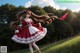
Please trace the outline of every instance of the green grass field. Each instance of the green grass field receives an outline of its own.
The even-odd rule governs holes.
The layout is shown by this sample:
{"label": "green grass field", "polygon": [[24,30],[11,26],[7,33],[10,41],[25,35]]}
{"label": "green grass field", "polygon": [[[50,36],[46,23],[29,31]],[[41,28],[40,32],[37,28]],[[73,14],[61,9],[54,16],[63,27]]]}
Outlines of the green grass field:
{"label": "green grass field", "polygon": [[[58,42],[54,43],[41,46],[40,47],[41,51],[42,49],[42,53],[80,53],[80,36],[78,36],[64,40],[62,40]],[[11,52],[8,53],[30,53],[28,49],[24,49],[22,50]],[[38,53],[35,49],[34,53]]]}

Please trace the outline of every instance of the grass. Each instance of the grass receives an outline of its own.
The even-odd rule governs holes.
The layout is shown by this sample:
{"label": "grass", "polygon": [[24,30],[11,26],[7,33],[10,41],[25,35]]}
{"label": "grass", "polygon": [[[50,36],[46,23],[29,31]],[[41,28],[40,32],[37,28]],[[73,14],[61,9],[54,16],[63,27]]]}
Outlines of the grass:
{"label": "grass", "polygon": [[[80,36],[78,36],[64,40],[62,40],[58,42],[54,43],[41,46],[40,45],[40,49],[41,49],[43,53],[80,53]],[[11,52],[8,53],[29,53],[29,50],[28,49],[24,49],[22,50]],[[35,49],[34,53],[38,53]]]}

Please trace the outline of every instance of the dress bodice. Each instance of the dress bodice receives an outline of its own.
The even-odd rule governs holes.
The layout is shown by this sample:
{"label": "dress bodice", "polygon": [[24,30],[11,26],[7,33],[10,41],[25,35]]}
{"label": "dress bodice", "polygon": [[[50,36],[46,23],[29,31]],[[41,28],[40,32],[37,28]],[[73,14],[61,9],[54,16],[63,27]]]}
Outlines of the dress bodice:
{"label": "dress bodice", "polygon": [[22,23],[23,27],[25,25],[31,25],[32,23],[32,19],[30,18],[24,18],[26,19],[22,19]]}

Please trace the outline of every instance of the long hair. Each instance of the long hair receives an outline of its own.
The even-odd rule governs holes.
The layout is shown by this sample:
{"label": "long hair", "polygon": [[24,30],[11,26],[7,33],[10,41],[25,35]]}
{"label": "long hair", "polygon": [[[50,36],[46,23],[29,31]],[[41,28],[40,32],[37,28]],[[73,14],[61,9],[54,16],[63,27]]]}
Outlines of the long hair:
{"label": "long hair", "polygon": [[52,22],[50,15],[49,17],[48,14],[42,15],[41,16],[34,14],[31,10],[31,16],[34,20],[35,19],[40,22],[47,23],[48,24]]}
{"label": "long hair", "polygon": [[25,11],[26,10],[22,11],[19,12],[19,14],[18,12],[16,16],[18,20],[17,21],[13,21],[9,24],[9,28],[12,30],[15,30],[19,24],[22,18],[22,15],[26,14]]}
{"label": "long hair", "polygon": [[34,21],[46,23],[48,24],[52,22],[51,18],[49,17],[51,16],[46,15],[42,15],[40,16],[33,13],[32,11],[28,10],[24,10],[18,13],[17,14],[18,21],[11,22],[10,25],[11,30],[12,29],[16,29],[17,25],[18,26],[20,22],[23,18],[22,16],[25,14],[26,16],[26,14],[30,14],[30,18],[36,20]]}

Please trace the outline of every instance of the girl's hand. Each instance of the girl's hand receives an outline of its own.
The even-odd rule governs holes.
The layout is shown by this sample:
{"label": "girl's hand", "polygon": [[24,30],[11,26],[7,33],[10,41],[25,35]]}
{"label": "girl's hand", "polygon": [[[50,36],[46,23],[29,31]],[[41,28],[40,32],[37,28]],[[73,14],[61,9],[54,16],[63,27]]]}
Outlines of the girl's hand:
{"label": "girl's hand", "polygon": [[19,30],[15,30],[15,33],[19,33]]}

